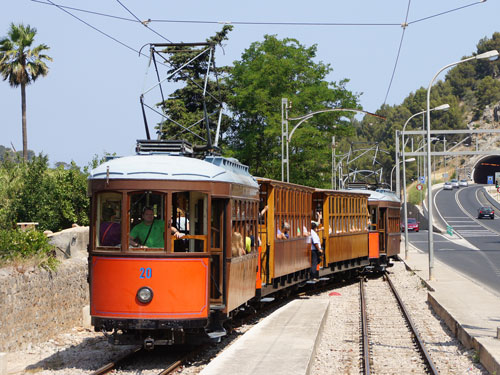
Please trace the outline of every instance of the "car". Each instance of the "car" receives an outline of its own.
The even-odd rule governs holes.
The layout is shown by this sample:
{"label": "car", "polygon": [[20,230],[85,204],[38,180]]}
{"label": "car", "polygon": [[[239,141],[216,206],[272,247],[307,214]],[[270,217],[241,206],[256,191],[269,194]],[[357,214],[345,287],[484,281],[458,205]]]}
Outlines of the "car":
{"label": "car", "polygon": [[452,179],[450,182],[453,188],[457,188],[461,187],[459,185],[459,183],[457,179]]}
{"label": "car", "polygon": [[462,186],[467,187],[468,185],[468,184],[467,180],[463,179],[462,178],[459,182],[459,186]]}
{"label": "car", "polygon": [[453,188],[452,184],[449,182],[445,182],[443,188],[445,190],[452,190]]}
{"label": "car", "polygon": [[[420,223],[414,218],[409,218],[407,219],[408,223],[408,231],[412,231],[419,232],[419,225]],[[404,221],[401,225],[401,231],[404,232],[405,228],[405,226]]]}
{"label": "car", "polygon": [[480,219],[484,217],[489,217],[490,219],[494,219],[494,211],[492,207],[488,206],[483,206],[478,209],[478,219]]}

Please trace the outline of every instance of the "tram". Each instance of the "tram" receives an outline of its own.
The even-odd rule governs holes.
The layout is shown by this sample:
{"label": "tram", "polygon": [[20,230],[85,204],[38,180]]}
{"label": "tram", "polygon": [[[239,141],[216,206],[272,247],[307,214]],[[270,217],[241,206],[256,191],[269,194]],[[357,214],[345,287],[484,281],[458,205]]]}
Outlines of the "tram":
{"label": "tram", "polygon": [[[320,221],[320,235],[325,251],[319,274],[323,280],[339,272],[357,272],[375,265],[382,269],[399,251],[399,238],[392,232],[393,226],[399,236],[399,203],[365,191],[345,191],[325,190],[252,176],[247,168],[235,159],[212,155],[198,156],[187,142],[151,141],[138,141],[136,155],[111,159],[91,171],[89,178],[89,194],[91,198],[91,217],[89,247],[89,278],[91,319],[95,330],[105,333],[112,344],[140,344],[150,349],[158,345],[171,345],[208,339],[218,340],[227,333],[223,324],[248,305],[258,306],[266,298],[285,295],[310,283],[311,252],[310,233],[312,220]],[[136,232],[143,226],[149,229],[146,237],[139,241]],[[286,222],[288,238],[278,236]]]}

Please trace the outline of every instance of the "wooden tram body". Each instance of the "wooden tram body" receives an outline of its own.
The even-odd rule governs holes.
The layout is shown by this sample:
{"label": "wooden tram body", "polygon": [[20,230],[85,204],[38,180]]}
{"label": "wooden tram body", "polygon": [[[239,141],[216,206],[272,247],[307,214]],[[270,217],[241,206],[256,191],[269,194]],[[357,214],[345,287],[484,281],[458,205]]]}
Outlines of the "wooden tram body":
{"label": "wooden tram body", "polygon": [[334,272],[343,271],[369,265],[368,227],[367,223],[368,219],[367,202],[369,193],[363,192],[324,190],[316,189],[314,196],[314,201],[316,212],[321,213],[323,220],[323,225],[319,232],[324,254],[322,261],[323,270],[320,270],[320,275]]}
{"label": "wooden tram body", "polygon": [[[89,249],[89,280],[92,323],[97,331],[103,331],[114,344],[142,344],[148,348],[185,342],[193,338],[207,338],[217,339],[226,333],[221,323],[233,316],[244,305],[260,301],[264,296],[301,287],[308,280],[311,263],[311,248],[309,236],[312,221],[320,211],[323,216],[323,226],[319,232],[325,251],[320,276],[348,270],[361,270],[371,264],[386,265],[389,258],[399,252],[399,202],[371,200],[366,192],[318,190],[308,187],[261,178],[253,179],[247,168],[235,160],[212,156],[201,159],[176,154],[159,152],[112,159],[93,170],[89,178],[89,192],[92,204]],[[151,207],[164,233],[161,247],[131,247],[130,230],[141,223],[144,207]],[[276,237],[284,221],[290,225],[289,238],[285,240]],[[377,215],[376,229],[370,230],[368,220],[373,210]],[[171,225],[185,235],[179,239],[173,237]],[[150,299],[144,302],[142,293],[146,290]],[[268,210],[260,217],[259,212],[266,205]]]}

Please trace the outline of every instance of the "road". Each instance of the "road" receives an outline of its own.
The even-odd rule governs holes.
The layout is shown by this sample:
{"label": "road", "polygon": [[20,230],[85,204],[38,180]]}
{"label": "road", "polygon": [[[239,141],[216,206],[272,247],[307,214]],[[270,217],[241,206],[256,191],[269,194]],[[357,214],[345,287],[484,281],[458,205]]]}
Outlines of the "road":
{"label": "road", "polygon": [[[488,219],[477,219],[477,209],[483,205],[491,205],[486,198],[482,184],[450,190],[440,190],[435,193],[435,216],[446,225],[450,225],[454,232],[452,236],[438,234],[434,233],[434,258],[456,269],[465,275],[484,285],[500,297],[500,216],[496,215],[494,220]],[[409,233],[409,241],[421,250],[428,252],[428,234],[426,230],[418,233]],[[500,214],[496,209],[495,214]]]}

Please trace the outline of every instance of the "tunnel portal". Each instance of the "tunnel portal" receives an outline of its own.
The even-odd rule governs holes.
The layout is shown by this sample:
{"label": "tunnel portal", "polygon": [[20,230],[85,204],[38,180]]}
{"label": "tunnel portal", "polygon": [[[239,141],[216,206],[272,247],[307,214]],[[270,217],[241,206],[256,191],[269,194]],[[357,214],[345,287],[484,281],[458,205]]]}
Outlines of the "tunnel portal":
{"label": "tunnel portal", "polygon": [[500,173],[500,155],[489,155],[484,157],[477,162],[474,167],[473,174],[472,178],[475,183],[482,184],[488,184],[488,176],[493,176],[493,183],[495,183],[495,172]]}

